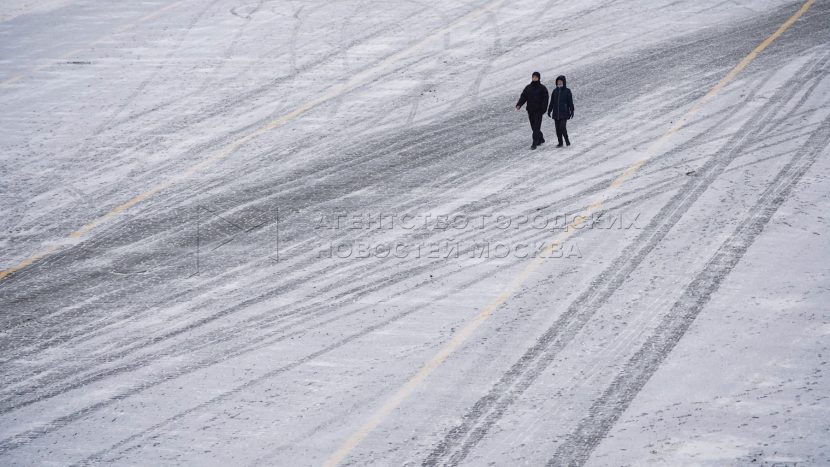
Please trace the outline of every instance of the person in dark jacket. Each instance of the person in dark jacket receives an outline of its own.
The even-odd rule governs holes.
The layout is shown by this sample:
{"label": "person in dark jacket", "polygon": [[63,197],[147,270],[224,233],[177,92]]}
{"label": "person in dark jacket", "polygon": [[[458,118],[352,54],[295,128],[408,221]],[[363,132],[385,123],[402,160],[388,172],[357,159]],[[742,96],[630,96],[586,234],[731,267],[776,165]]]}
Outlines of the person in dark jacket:
{"label": "person in dark jacket", "polygon": [[533,72],[531,83],[525,87],[516,105],[516,109],[518,112],[525,103],[532,131],[533,142],[531,148],[534,149],[545,142],[541,128],[544,112],[548,105],[549,97],[549,93],[547,89],[541,82],[541,77],[539,72]]}
{"label": "person in dark jacket", "polygon": [[571,91],[566,85],[566,80],[565,76],[561,75],[556,78],[556,89],[553,90],[548,108],[547,115],[554,119],[556,132],[558,141],[558,147],[563,147],[563,137],[565,143],[570,147],[570,143],[566,127],[567,120],[574,117],[574,105]]}

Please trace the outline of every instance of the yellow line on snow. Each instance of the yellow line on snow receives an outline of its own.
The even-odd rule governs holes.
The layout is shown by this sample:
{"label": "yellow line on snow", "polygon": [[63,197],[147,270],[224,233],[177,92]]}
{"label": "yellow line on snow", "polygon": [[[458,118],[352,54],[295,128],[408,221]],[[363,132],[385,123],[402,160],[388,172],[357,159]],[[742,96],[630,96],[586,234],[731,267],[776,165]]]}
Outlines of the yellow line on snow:
{"label": "yellow line on snow", "polygon": [[[362,84],[372,81],[383,69],[425,46],[461,25],[499,7],[506,0],[496,0],[467,14],[409,47],[391,55],[377,64],[352,76],[345,82],[331,89],[324,94],[307,102],[291,112],[271,121],[252,132],[226,145],[210,156],[179,174],[164,181],[115,208],[101,217],[81,227],[68,236],[72,239],[80,239],[87,235],[90,231],[116,217],[128,209],[233,153],[237,149],[255,138],[300,116],[319,105],[343,94]],[[46,256],[59,250],[59,245],[53,245],[25,259],[13,267],[0,271],[0,281],[12,274],[25,268]],[[157,11],[153,15],[161,13]]]}
{"label": "yellow line on snow", "polygon": [[779,37],[809,9],[815,0],[808,0],[803,6],[773,33],[763,41],[688,110],[670,130],[646,149],[646,157],[640,159],[623,171],[611,184],[608,190],[592,203],[561,233],[546,247],[543,253],[533,259],[496,297],[442,347],[437,354],[424,365],[402,386],[351,436],[323,463],[323,467],[334,467],[340,463],[391,413],[437,368],[469,338],[524,282],[539,266],[547,254],[554,251],[567,240],[585,219],[602,207],[610,189],[615,189],[632,176],[654,153],[654,149],[673,135],[715,95],[720,91],[766,48]]}

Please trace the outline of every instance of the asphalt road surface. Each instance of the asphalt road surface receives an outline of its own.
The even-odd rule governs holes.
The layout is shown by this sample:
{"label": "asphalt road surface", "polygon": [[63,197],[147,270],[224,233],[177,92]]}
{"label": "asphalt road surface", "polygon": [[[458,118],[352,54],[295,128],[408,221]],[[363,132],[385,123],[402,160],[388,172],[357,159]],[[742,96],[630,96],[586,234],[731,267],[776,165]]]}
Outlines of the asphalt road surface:
{"label": "asphalt road surface", "polygon": [[[0,462],[4,465],[812,465],[830,465],[830,241],[830,1],[447,1],[181,1],[116,2],[53,0],[36,5],[14,0],[0,3]],[[573,146],[557,149],[552,119],[543,120],[546,143],[533,152],[527,116],[513,107],[534,70],[551,90],[554,76],[566,74],[577,108],[568,128]]]}

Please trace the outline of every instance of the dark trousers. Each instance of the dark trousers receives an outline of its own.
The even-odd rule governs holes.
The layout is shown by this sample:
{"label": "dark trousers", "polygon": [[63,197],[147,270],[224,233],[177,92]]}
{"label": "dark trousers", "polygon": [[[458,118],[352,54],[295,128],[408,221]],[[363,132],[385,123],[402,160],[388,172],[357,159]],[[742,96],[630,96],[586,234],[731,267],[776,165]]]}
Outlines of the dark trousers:
{"label": "dark trousers", "polygon": [[533,112],[534,113],[528,112],[529,119],[531,128],[533,133],[533,145],[536,146],[540,145],[544,139],[543,134],[541,130],[541,126],[544,114],[545,113]]}
{"label": "dark trousers", "polygon": [[555,126],[557,138],[560,145],[563,143],[563,138],[566,143],[570,144],[568,136],[566,127],[567,119],[555,119]]}

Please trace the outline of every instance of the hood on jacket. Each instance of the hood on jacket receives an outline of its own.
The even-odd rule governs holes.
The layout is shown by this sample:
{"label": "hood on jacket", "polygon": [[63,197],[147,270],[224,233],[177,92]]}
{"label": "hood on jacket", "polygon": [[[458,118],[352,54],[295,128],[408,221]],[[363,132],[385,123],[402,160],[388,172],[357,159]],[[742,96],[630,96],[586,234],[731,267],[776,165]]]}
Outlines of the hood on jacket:
{"label": "hood on jacket", "polygon": [[554,84],[557,82],[561,80],[563,83],[563,87],[567,87],[566,78],[564,75],[559,75],[556,79]]}

